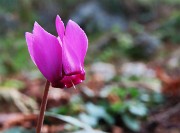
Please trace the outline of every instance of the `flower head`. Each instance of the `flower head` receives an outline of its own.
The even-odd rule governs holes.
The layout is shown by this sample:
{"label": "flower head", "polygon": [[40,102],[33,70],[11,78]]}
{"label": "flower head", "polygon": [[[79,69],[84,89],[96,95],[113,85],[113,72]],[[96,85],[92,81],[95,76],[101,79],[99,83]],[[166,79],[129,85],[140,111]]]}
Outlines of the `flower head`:
{"label": "flower head", "polygon": [[55,87],[62,88],[66,87],[68,88],[80,83],[85,79],[84,60],[87,51],[88,45],[88,40],[86,35],[84,31],[80,28],[78,24],[71,20],[68,21],[66,28],[65,28],[63,23],[60,17],[58,15],[56,18],[56,28],[58,35],[58,37],[52,35],[46,31],[36,22],[35,22],[33,31],[32,33],[26,32],[26,35],[25,35],[28,48],[31,58],[36,66],[37,66],[46,79],[51,82],[52,86]]}

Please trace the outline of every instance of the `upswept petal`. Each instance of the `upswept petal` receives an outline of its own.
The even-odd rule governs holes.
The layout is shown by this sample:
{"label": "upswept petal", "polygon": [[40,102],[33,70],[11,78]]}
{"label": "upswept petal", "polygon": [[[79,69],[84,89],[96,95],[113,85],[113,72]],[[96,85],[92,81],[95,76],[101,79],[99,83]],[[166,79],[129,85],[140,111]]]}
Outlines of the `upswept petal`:
{"label": "upswept petal", "polygon": [[63,39],[62,49],[63,49],[62,59],[63,63],[63,68],[66,75],[69,75],[81,73],[81,72],[83,69],[84,60],[87,50],[88,44],[87,37],[83,30],[74,22],[71,20],[70,20],[67,25],[64,38]]}
{"label": "upswept petal", "polygon": [[33,42],[33,37],[32,33],[26,32],[25,35],[26,40],[28,48],[28,50],[30,54],[30,56],[34,64],[36,65],[36,64],[34,60],[33,49],[32,50]]}
{"label": "upswept petal", "polygon": [[55,82],[59,80],[61,78],[62,74],[62,59],[61,61],[62,55],[62,48],[58,41],[58,39],[54,36],[44,30],[39,24],[35,22],[33,32],[33,43],[32,47],[33,51],[33,56],[36,64],[39,69],[44,76],[51,82]]}
{"label": "upswept petal", "polygon": [[63,50],[62,53],[62,57],[63,67],[65,75],[72,75],[80,73],[82,70],[82,66],[80,60],[77,56],[73,49],[74,48],[68,45],[65,44],[67,44],[65,39],[62,45]]}
{"label": "upswept petal", "polygon": [[60,36],[61,42],[63,40],[65,29],[64,24],[61,19],[59,15],[57,15],[56,20],[56,28],[59,38]]}
{"label": "upswept petal", "polygon": [[68,45],[73,48],[74,51],[80,60],[83,65],[84,63],[84,59],[87,51],[88,45],[88,41],[87,37],[85,33],[80,27],[78,24],[71,20],[69,20],[66,28],[65,35],[65,39],[67,44],[65,45]]}

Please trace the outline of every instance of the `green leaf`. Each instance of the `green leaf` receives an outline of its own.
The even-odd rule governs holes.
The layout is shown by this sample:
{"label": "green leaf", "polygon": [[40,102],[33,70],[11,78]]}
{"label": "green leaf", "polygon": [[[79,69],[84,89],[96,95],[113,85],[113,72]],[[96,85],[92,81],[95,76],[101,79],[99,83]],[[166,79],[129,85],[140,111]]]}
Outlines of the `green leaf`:
{"label": "green leaf", "polygon": [[129,89],[129,93],[133,98],[137,98],[138,97],[140,92],[139,93],[139,89],[135,88],[131,88]]}
{"label": "green leaf", "polygon": [[125,88],[121,88],[115,87],[117,88],[113,88],[112,93],[117,94],[120,98],[124,99],[127,95],[127,89]]}
{"label": "green leaf", "polygon": [[35,133],[35,129],[33,129],[29,130],[21,127],[14,127],[9,129],[8,129],[3,132],[4,133]]}
{"label": "green leaf", "polygon": [[25,87],[25,84],[21,81],[13,79],[12,79],[5,81],[2,86],[5,87],[6,87],[9,88],[7,87],[14,88],[20,89]]}
{"label": "green leaf", "polygon": [[113,118],[107,113],[104,107],[95,105],[92,103],[88,103],[84,106],[86,107],[86,112],[87,110],[88,114],[98,119],[102,118],[107,122],[110,124],[113,124],[114,122]]}
{"label": "green leaf", "polygon": [[59,114],[64,114],[62,115],[70,113],[69,112],[69,106],[67,105],[68,106],[63,106],[55,108],[50,109],[50,113],[51,112]]}
{"label": "green leaf", "polygon": [[96,126],[98,123],[98,119],[95,117],[88,115],[84,113],[81,113],[79,116],[80,120],[85,123],[92,126]]}
{"label": "green leaf", "polygon": [[152,101],[156,103],[162,103],[164,100],[164,98],[162,94],[160,93],[154,93],[152,96]]}
{"label": "green leaf", "polygon": [[138,132],[140,129],[140,122],[136,119],[132,117],[127,115],[123,115],[122,118],[123,121],[127,127],[133,131]]}
{"label": "green leaf", "polygon": [[91,129],[92,129],[92,127],[85,123],[84,123],[77,119],[73,117],[69,116],[62,115],[58,114],[55,114],[50,112],[46,112],[45,115],[48,116],[54,117],[64,121],[75,126],[80,127],[78,128],[88,129],[86,130]]}
{"label": "green leaf", "polygon": [[146,93],[142,94],[141,93],[140,99],[141,101],[146,102],[150,102],[150,95]]}
{"label": "green leaf", "polygon": [[133,115],[140,116],[141,117],[146,116],[148,111],[146,106],[145,105],[145,104],[138,102],[132,102],[129,106],[129,112],[133,114]]}
{"label": "green leaf", "polygon": [[112,104],[111,103],[110,107],[113,112],[117,112],[118,113],[123,107],[123,103],[119,102],[117,102]]}

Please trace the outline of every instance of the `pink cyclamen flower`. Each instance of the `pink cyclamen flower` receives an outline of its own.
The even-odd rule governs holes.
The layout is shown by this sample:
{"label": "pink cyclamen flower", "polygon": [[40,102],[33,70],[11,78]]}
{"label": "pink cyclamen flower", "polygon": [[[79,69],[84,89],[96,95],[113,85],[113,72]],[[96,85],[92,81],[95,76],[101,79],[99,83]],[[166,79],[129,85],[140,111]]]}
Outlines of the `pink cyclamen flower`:
{"label": "pink cyclamen flower", "polygon": [[78,24],[71,20],[68,21],[66,28],[65,29],[64,25],[59,16],[57,16],[56,19],[56,28],[58,35],[58,37],[52,35],[46,31],[36,22],[34,24],[34,28],[32,33],[26,32],[25,36],[28,48],[31,58],[36,66],[37,66],[46,79],[51,83],[53,87],[62,88],[66,87],[67,88],[72,87],[72,86],[80,83],[85,79],[84,60],[87,51],[88,45],[88,40],[86,35],[84,31],[80,28]]}

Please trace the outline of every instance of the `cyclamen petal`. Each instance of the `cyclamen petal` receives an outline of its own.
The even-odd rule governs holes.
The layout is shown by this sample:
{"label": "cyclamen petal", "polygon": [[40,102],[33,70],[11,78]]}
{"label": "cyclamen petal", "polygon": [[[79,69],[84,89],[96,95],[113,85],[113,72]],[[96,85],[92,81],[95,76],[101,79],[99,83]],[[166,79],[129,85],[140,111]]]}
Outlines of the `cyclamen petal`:
{"label": "cyclamen petal", "polygon": [[70,45],[74,50],[80,60],[83,66],[84,63],[84,59],[88,48],[88,41],[87,37],[85,33],[80,27],[78,24],[71,20],[70,19],[67,25],[65,34],[67,41],[68,39],[68,44],[66,45]]}
{"label": "cyclamen petal", "polygon": [[61,19],[59,15],[57,15],[56,20],[56,29],[61,40],[62,42],[64,35],[65,29],[64,24]]}
{"label": "cyclamen petal", "polygon": [[80,73],[82,70],[84,66],[84,59],[87,51],[88,45],[88,40],[86,34],[84,32],[74,21],[70,20],[67,25],[65,33],[65,37],[63,39],[63,46],[62,44],[63,52],[63,66],[64,70],[67,75],[75,73]]}
{"label": "cyclamen petal", "polygon": [[33,35],[31,33],[27,32],[26,31],[25,36],[28,48],[28,50],[30,54],[30,56],[34,64],[36,65],[35,61],[34,61],[33,48],[32,50],[33,40]]}
{"label": "cyclamen petal", "polygon": [[34,26],[33,35],[32,33],[33,40],[32,45],[33,57],[36,64],[39,69],[44,76],[51,82],[56,82],[61,79],[62,75],[62,59],[61,61],[62,55],[62,50],[61,46],[58,41],[56,37],[47,32],[37,23],[35,23]]}
{"label": "cyclamen petal", "polygon": [[64,37],[64,40],[62,46],[63,50],[62,55],[63,68],[65,75],[71,75],[80,73],[82,70],[82,66],[80,60],[76,54],[71,46],[67,45],[68,43],[66,41],[66,37]]}

